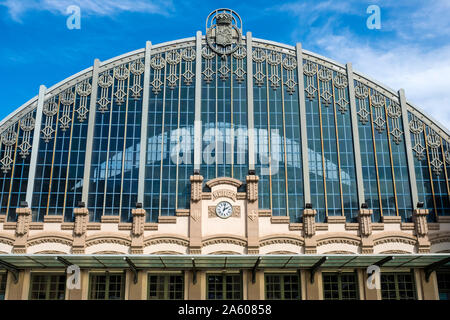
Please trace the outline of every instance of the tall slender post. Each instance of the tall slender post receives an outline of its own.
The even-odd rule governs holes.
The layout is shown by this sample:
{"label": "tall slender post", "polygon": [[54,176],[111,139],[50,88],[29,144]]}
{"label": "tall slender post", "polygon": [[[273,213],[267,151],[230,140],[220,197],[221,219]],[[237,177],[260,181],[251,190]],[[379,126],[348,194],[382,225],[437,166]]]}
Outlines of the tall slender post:
{"label": "tall slender post", "polygon": [[42,118],[44,101],[47,88],[42,84],[39,89],[39,93],[38,97],[36,113],[35,126],[33,134],[32,151],[31,150],[30,164],[28,176],[26,198],[26,202],[28,203],[28,207],[31,208],[32,203],[32,199],[36,169],[37,158],[39,147]]}
{"label": "tall slender post", "polygon": [[201,159],[202,131],[201,110],[201,86],[202,72],[201,74],[202,66],[202,35],[201,31],[197,31],[196,38],[196,60],[195,83],[195,109],[194,132],[194,173],[200,173]]}
{"label": "tall slender post", "polygon": [[254,120],[254,110],[253,87],[253,77],[252,40],[252,33],[248,31],[246,35],[247,57],[247,97],[248,137],[248,155],[249,171],[254,172],[255,168],[255,153]]}
{"label": "tall slender post", "polygon": [[404,133],[406,152],[407,161],[408,165],[409,179],[411,194],[411,199],[413,203],[413,210],[417,209],[418,197],[418,193],[416,179],[412,149],[410,132],[409,125],[407,107],[404,88],[398,91],[399,98],[399,102],[401,107],[402,115],[402,120]]}
{"label": "tall slender post", "polygon": [[308,147],[307,128],[306,123],[306,105],[304,87],[303,64],[302,46],[301,43],[297,43],[296,46],[297,63],[298,85],[298,95],[299,105],[300,125],[301,138],[302,158],[303,180],[304,204],[311,203],[310,182],[309,168],[308,155],[309,150]]}
{"label": "tall slender post", "polygon": [[98,79],[100,63],[100,59],[95,59],[93,68],[92,79],[92,88],[91,92],[89,113],[88,126],[86,148],[84,167],[83,187],[82,194],[82,202],[84,202],[86,206],[88,206],[89,182],[90,180],[91,162],[95,122],[96,112],[97,97],[98,85]]}
{"label": "tall slender post", "polygon": [[144,72],[143,93],[142,113],[141,122],[141,133],[140,148],[139,171],[138,191],[137,202],[139,203],[143,203],[144,199],[145,173],[146,166],[147,140],[148,114],[149,103],[150,69],[150,65],[151,49],[152,45],[150,41],[147,41],[145,51],[145,62],[144,60],[145,68]]}
{"label": "tall slender post", "polygon": [[358,125],[357,112],[354,85],[353,72],[351,62],[346,64],[349,95],[350,104],[351,122],[352,131],[353,139],[353,146],[354,158],[356,170],[356,176],[358,197],[359,209],[361,206],[365,201],[362,168],[362,164],[360,150],[360,143]]}

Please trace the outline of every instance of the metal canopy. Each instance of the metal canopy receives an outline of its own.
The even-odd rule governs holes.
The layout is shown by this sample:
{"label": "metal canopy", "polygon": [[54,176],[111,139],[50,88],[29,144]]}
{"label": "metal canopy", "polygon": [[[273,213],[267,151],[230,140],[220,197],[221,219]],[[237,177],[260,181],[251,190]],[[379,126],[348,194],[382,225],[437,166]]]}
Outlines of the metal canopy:
{"label": "metal canopy", "polygon": [[[30,269],[60,269],[72,264],[87,269],[129,269],[131,265],[133,270],[152,269],[177,270],[238,269],[247,269],[251,270],[258,269],[307,269],[311,270],[316,266],[321,269],[366,268],[371,265],[376,265],[382,263],[382,268],[426,268],[430,266],[450,267],[450,254],[392,254],[386,255],[372,254],[356,255],[358,254],[319,255],[194,255],[77,255],[7,254],[0,256],[0,269],[13,265],[15,270]],[[318,262],[322,262],[319,267]]]}

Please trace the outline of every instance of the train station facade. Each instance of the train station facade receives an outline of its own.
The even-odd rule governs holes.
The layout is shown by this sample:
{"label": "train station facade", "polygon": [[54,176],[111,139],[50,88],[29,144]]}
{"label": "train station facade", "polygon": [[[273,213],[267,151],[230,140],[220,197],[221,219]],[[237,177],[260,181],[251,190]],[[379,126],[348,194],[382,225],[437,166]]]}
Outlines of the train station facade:
{"label": "train station facade", "polygon": [[[39,94],[0,122],[0,299],[415,299],[450,299],[450,132],[416,106],[407,101],[404,90],[395,91],[352,69],[351,63],[341,64],[303,49],[300,43],[292,46],[253,37],[250,31],[244,34],[242,20],[234,10],[216,9],[207,18],[205,34],[155,45],[148,41],[144,48],[101,62],[97,58],[92,66],[49,88],[41,85]],[[367,284],[369,266],[381,268],[379,288]],[[68,283],[68,268],[79,276],[73,289]]]}

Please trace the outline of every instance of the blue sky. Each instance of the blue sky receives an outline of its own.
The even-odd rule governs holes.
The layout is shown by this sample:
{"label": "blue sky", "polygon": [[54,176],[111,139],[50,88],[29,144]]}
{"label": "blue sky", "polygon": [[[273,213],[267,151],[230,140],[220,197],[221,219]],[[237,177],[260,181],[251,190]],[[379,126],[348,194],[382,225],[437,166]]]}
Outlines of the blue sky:
{"label": "blue sky", "polygon": [[[450,0],[335,1],[331,0],[291,1],[237,1],[233,0],[221,1],[133,0],[0,0],[0,71],[1,120],[29,99],[36,95],[40,84],[48,87],[81,70],[92,65],[94,58],[104,60],[145,46],[146,39],[158,43],[193,36],[198,29],[204,33],[206,16],[214,9],[224,7],[235,9],[243,19],[244,32],[251,31],[253,36],[293,45],[301,41],[304,48],[344,63],[352,61],[354,69],[364,73],[396,90],[404,87],[408,99],[450,129]],[[81,9],[81,30],[69,30],[66,26],[67,15],[66,8],[71,5],[78,5]],[[365,24],[370,14],[366,13],[367,6],[377,4],[381,10],[381,30],[369,30]]]}

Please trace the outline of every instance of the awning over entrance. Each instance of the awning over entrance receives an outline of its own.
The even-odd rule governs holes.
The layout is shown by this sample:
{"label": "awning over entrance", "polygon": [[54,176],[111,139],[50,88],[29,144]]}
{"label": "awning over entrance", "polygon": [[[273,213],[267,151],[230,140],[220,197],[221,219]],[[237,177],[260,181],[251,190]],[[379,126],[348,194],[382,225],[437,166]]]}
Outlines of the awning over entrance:
{"label": "awning over entrance", "polygon": [[194,269],[198,270],[217,269],[309,269],[316,267],[325,269],[356,268],[366,268],[371,265],[377,265],[389,268],[426,268],[433,265],[441,267],[450,267],[450,254],[395,254],[389,255],[381,254],[348,255],[344,254],[334,255],[83,255],[79,254],[73,255],[11,254],[7,255],[0,255],[0,268],[11,268],[19,270],[26,269],[44,269],[63,268],[69,265],[76,265],[81,268],[94,269],[129,269],[131,264],[135,269],[157,269],[180,270]]}

